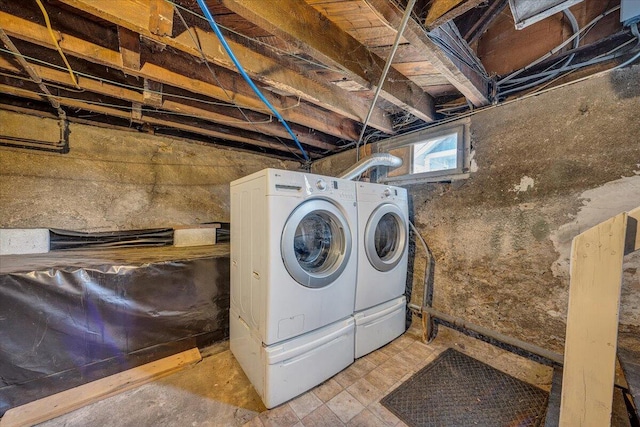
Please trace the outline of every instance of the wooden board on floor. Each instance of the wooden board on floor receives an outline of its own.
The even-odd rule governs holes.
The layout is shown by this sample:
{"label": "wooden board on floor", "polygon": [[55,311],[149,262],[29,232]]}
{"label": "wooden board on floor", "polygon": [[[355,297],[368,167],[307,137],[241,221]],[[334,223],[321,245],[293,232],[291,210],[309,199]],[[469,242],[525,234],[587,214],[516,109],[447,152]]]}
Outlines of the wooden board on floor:
{"label": "wooden board on floor", "polygon": [[576,236],[573,241],[571,256],[571,282],[570,282],[560,417],[560,426],[599,426],[610,425],[615,369],[618,322],[627,214],[622,213]]}
{"label": "wooden board on floor", "polygon": [[8,410],[0,421],[0,427],[32,426],[62,415],[90,404],[176,372],[201,360],[199,349],[194,348],[108,377],[76,387],[18,407]]}

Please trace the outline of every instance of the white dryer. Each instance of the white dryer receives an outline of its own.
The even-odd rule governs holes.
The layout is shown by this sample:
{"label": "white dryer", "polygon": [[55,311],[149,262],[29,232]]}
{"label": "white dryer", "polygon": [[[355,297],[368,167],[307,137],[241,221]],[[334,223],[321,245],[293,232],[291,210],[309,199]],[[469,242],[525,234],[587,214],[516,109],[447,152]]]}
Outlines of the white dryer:
{"label": "white dryer", "polygon": [[387,343],[404,332],[406,303],[404,296],[407,273],[408,251],[408,198],[406,189],[374,183],[357,182],[358,219],[358,273],[356,289],[355,312],[356,332],[355,357],[359,357]]}
{"label": "white dryer", "polygon": [[266,169],[231,183],[231,305],[242,319],[257,333],[266,346],[316,329],[352,315],[354,304],[357,260],[356,251],[357,216],[355,182],[294,171]]}

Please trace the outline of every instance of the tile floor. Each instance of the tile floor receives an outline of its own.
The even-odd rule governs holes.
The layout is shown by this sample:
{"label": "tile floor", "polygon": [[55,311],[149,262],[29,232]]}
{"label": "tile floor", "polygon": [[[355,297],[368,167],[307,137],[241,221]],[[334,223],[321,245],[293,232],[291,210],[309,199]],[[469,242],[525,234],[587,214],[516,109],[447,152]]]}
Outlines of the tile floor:
{"label": "tile floor", "polygon": [[310,391],[289,402],[269,411],[265,411],[245,425],[250,426],[303,426],[307,427],[326,426],[395,426],[404,424],[378,402],[381,398],[435,358],[439,352],[436,347],[425,345],[408,335],[403,335],[387,346],[357,360],[349,367],[324,383]]}
{"label": "tile floor", "polygon": [[420,369],[432,361],[445,349],[452,347],[521,379],[548,390],[551,382],[551,369],[495,348],[442,327],[435,341],[427,345],[420,342],[420,329],[411,329],[388,345],[356,361],[346,369],[312,390],[272,410],[266,410],[253,388],[228,349],[228,343],[222,343],[203,351],[203,360],[198,364],[168,377],[98,402],[43,424],[48,427],[99,425],[103,427],[128,426],[194,426],[307,427],[364,426],[368,427],[405,425],[379,403],[381,399]]}

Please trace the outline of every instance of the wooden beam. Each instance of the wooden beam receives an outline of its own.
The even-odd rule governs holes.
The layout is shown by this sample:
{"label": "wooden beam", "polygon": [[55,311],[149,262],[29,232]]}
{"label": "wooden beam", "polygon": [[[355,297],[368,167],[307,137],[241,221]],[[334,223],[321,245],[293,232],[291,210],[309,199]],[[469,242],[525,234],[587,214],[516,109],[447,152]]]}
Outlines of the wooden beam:
{"label": "wooden beam", "polygon": [[65,414],[80,408],[137,387],[149,382],[162,378],[177,372],[198,362],[202,359],[199,349],[195,348],[97,380],[8,410],[2,418],[0,423],[2,427],[15,427],[32,426]]}
{"label": "wooden beam", "polygon": [[[215,106],[194,103],[188,104],[183,101],[179,102],[174,100],[168,94],[158,107],[167,111],[192,115],[208,121],[230,125],[237,128],[236,135],[242,135],[246,131],[240,127],[269,135],[285,138],[290,137],[283,127],[275,123],[263,123],[268,116],[248,112],[244,114],[255,123],[251,126],[242,115],[233,106],[220,113]],[[91,79],[78,75],[78,84],[84,90],[124,100],[136,104],[149,104],[145,99],[145,94],[132,89],[122,87],[98,80]],[[68,73],[36,64],[30,64],[42,77],[46,81],[69,86],[71,82]],[[335,149],[335,146],[326,142],[317,134],[303,134],[298,138],[302,143],[331,151]],[[21,71],[8,60],[0,55],[0,69],[16,73]]]}
{"label": "wooden beam", "polygon": [[143,123],[142,110],[142,104],[137,102],[133,102],[132,104],[131,115],[131,121],[137,123]]}
{"label": "wooden beam", "polygon": [[[142,115],[141,121],[156,126],[172,128],[185,131],[196,134],[214,138],[220,141],[234,142],[241,143],[253,146],[257,146],[290,153],[296,150],[292,143],[287,145],[279,141],[260,134],[254,134],[253,138],[246,136],[251,133],[246,131],[241,135],[237,135],[237,129],[232,129],[221,126],[212,126],[202,122],[197,125],[184,123],[174,120],[169,120],[148,115]],[[127,120],[131,120],[132,115],[130,111],[127,111],[74,99],[62,98],[58,97],[60,104],[69,107],[84,110],[115,117]],[[0,92],[17,97],[37,100],[41,100],[41,96],[36,92],[7,85],[0,84]],[[311,158],[316,158],[321,157],[317,154],[309,153]]]}
{"label": "wooden beam", "polygon": [[622,272],[627,214],[622,213],[580,234],[573,239],[571,253],[571,269],[565,347],[561,404],[559,425],[563,427],[606,426],[610,425],[614,383]]}
{"label": "wooden beam", "polygon": [[174,11],[172,4],[164,0],[150,0],[149,9],[149,22],[148,26],[150,31],[154,34],[161,36],[172,36]]}
{"label": "wooden beam", "polygon": [[468,42],[466,43],[471,44],[480,37],[481,37],[490,25],[501,13],[506,7],[508,3],[508,0],[495,0],[469,28],[464,33],[463,38]]}
{"label": "wooden beam", "polygon": [[118,26],[118,32],[119,48],[122,59],[123,68],[139,71],[141,66],[140,53],[140,35],[123,27]]}
{"label": "wooden beam", "polygon": [[[426,56],[430,64],[440,73],[468,99],[476,106],[487,105],[490,101],[488,91],[488,82],[485,77],[457,58],[448,56],[429,37],[424,29],[414,20],[410,20],[403,34],[406,39]],[[399,24],[402,18],[402,11],[386,0],[365,0],[373,10],[383,17],[390,26],[395,27]],[[460,41],[454,42],[451,38],[450,31],[437,30],[437,35],[454,46]],[[473,54],[469,47],[467,53]],[[463,39],[462,43],[466,44]]]}
{"label": "wooden beam", "polygon": [[162,108],[163,104],[162,99],[162,83],[157,82],[148,79],[144,79],[144,83],[143,100],[146,105],[148,105],[159,108]]}
{"label": "wooden beam", "polygon": [[425,21],[425,26],[431,30],[463,14],[473,8],[487,1],[488,0],[434,0]]}
{"label": "wooden beam", "polygon": [[433,0],[429,9],[425,22],[425,26],[430,28],[434,21],[444,15],[464,1],[465,0]]}
{"label": "wooden beam", "polygon": [[[321,62],[326,63],[343,70],[349,78],[366,87],[371,87],[378,83],[385,61],[370,51],[361,43],[311,6],[297,0],[282,0],[270,3],[266,8],[262,2],[251,0],[219,0],[224,6],[267,31],[298,47]],[[433,99],[418,86],[396,70],[391,68],[380,96],[423,120],[430,121],[435,117]]]}
{"label": "wooden beam", "polygon": [[[66,53],[88,61],[121,70],[126,73],[190,91],[196,94],[203,94],[219,100],[229,102],[227,90],[205,80],[212,80],[212,76],[205,70],[199,79],[191,78],[150,62],[145,62],[138,71],[123,68],[120,53],[64,33],[59,33],[61,40],[59,44]],[[352,140],[357,139],[358,133],[355,124],[342,117],[333,117],[331,113],[319,110],[302,102],[299,106],[281,111],[284,118],[293,123],[297,123],[330,135]],[[8,34],[26,41],[49,48],[54,48],[51,38],[46,27],[30,21],[0,11],[0,21]],[[232,86],[233,80],[229,79],[227,87],[234,88],[233,102],[240,107],[248,108],[263,113],[266,107],[256,96],[242,94],[251,91],[244,82],[238,81]],[[266,92],[265,96],[277,107],[282,105],[282,99]],[[307,130],[291,126],[300,137],[313,133]],[[320,144],[318,148],[327,149],[326,144]],[[163,53],[156,53],[155,56],[162,57]],[[162,62],[169,62],[172,58],[168,58]],[[316,146],[311,140],[308,145]],[[218,81],[224,76],[218,75]],[[275,122],[274,127],[281,126]]]}
{"label": "wooden beam", "polygon": [[[266,84],[353,120],[362,122],[366,116],[369,107],[364,100],[354,96],[332,84],[323,84],[311,78],[304,76],[269,57],[258,53],[243,45],[228,39],[230,47],[249,75],[253,78]],[[179,50],[201,58],[203,53],[207,60],[227,69],[235,71],[235,66],[227,55],[222,53],[223,49],[219,41],[213,32],[195,28],[186,29],[175,37],[160,36],[152,32],[144,18],[149,12],[151,0],[139,0],[131,9],[124,11],[119,2],[107,1],[77,0],[60,0],[64,3],[77,9],[117,24]],[[389,134],[394,133],[391,120],[382,108],[376,108],[370,122],[372,127]],[[202,53],[194,43],[193,37],[199,42]],[[168,4],[165,0],[158,0]]]}

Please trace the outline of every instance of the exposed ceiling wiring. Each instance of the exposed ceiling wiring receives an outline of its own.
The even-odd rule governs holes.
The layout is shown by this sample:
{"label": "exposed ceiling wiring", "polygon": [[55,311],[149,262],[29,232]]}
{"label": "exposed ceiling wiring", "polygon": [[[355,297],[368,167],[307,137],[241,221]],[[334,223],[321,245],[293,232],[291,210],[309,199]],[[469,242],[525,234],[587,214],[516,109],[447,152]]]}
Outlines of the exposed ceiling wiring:
{"label": "exposed ceiling wiring", "polygon": [[593,19],[593,20],[581,28],[571,36],[544,55],[524,67],[517,70],[502,78],[498,79],[497,83],[498,87],[503,85],[520,74],[530,69],[558,52],[575,39],[581,37],[582,32],[588,31],[598,22],[608,15],[620,9],[619,5],[607,10]]}
{"label": "exposed ceiling wiring", "polygon": [[[59,100],[77,101],[92,105],[102,106],[120,109],[126,111],[132,111],[136,109],[134,107],[120,104],[115,104],[99,101],[87,100],[79,98],[69,97],[55,94],[51,94],[50,97]],[[141,112],[159,113],[171,116],[177,116],[198,119],[202,119],[202,115],[197,115],[157,109],[143,107],[139,109]],[[243,121],[228,121],[216,120],[215,123],[233,125],[247,124]],[[18,76],[2,73],[1,74],[12,78],[16,78],[33,82],[33,80]],[[260,122],[253,122],[257,124],[261,124],[272,123],[272,120],[267,120]],[[66,88],[60,87],[64,90],[69,90]]]}
{"label": "exposed ceiling wiring", "polygon": [[[556,70],[548,71],[535,74],[533,77],[546,77],[546,79],[542,79],[506,90],[498,91],[498,96],[505,96],[512,93],[521,91],[529,88],[534,87],[547,80],[550,75],[552,79],[560,74],[563,76],[574,70],[581,68],[616,59],[625,55],[636,48],[640,43],[640,38],[636,38],[628,41],[623,44],[616,47],[605,54],[599,55],[587,61],[571,65],[566,66]],[[634,41],[637,41],[636,45],[632,48],[622,53],[614,53]],[[640,53],[640,52],[626,62],[627,64],[635,61]]]}
{"label": "exposed ceiling wiring", "polygon": [[[514,91],[526,89],[546,82],[561,74],[564,67],[568,67],[574,58],[576,53],[573,53],[567,57],[563,64],[548,75],[540,76],[541,78],[527,85],[510,90],[502,91],[500,80],[497,84],[497,88],[498,96],[505,95]],[[562,11],[568,20],[572,28],[573,34],[570,38],[573,39],[573,49],[577,49],[580,43],[580,33],[582,32],[574,15],[569,9],[565,9]],[[559,64],[557,63],[553,65]]]}
{"label": "exposed ceiling wiring", "polygon": [[[469,47],[459,34],[451,34],[447,25],[443,25],[438,28],[449,36],[449,38],[458,46],[458,50],[450,48],[443,40],[439,39],[438,43],[442,44],[442,48],[449,52],[450,51],[454,53],[456,57],[460,57],[458,52],[461,51],[467,58],[464,62],[483,76],[488,77],[488,74],[483,64],[478,59],[478,58],[469,51]],[[433,37],[433,32],[426,32],[430,39]],[[454,24],[452,24],[456,33],[458,32]]]}
{"label": "exposed ceiling wiring", "polygon": [[[248,36],[218,23],[218,26],[228,32],[271,49],[284,55],[289,56],[318,67],[331,71],[341,73],[344,71],[316,61],[311,60],[307,58],[285,50],[256,38]],[[181,5],[171,0],[163,0],[175,7],[203,20],[206,22],[207,20],[204,16]]]}
{"label": "exposed ceiling wiring", "polygon": [[[248,124],[252,126],[258,133],[259,131],[255,126],[256,123],[251,120],[245,113],[242,108],[235,103],[232,97],[223,86],[213,69],[211,67],[204,51],[196,36],[194,35],[179,9],[174,3],[174,9],[193,42],[200,54],[203,62],[210,73],[216,81],[218,85],[229,99],[229,100],[240,112]],[[289,153],[300,160],[302,160],[297,154],[292,151],[289,145],[276,136],[273,137],[284,146]],[[298,106],[301,99],[298,99]],[[273,119],[271,115],[269,119]]]}
{"label": "exposed ceiling wiring", "polygon": [[[66,91],[80,93],[85,92],[85,89],[76,89],[71,87],[67,87],[43,81],[42,83],[46,86],[64,90]],[[36,83],[32,78],[20,76],[18,75],[1,72],[0,71],[0,75],[12,78],[31,82]]]}
{"label": "exposed ceiling wiring", "polygon": [[224,36],[221,32],[209,10],[204,0],[197,0],[198,4],[214,32],[218,38],[224,49],[238,70],[239,73],[265,105],[271,110],[291,136],[301,152],[306,162],[311,160],[296,136],[285,120],[281,115],[265,97],[246,72],[235,56],[227,42]]}
{"label": "exposed ceiling wiring", "polygon": [[60,47],[57,38],[54,33],[50,21],[49,16],[41,1],[42,0],[35,0],[43,15],[47,29],[58,52],[66,66],[72,81],[77,88],[79,88],[78,83],[75,76],[73,71],[64,53]]}
{"label": "exposed ceiling wiring", "polygon": [[27,61],[22,58],[19,50],[1,27],[0,29],[0,39],[9,50],[10,53],[18,54],[17,61],[23,69],[30,77],[33,82],[38,86],[41,92],[38,96],[43,96],[57,112],[62,122],[66,123],[66,112],[62,109],[60,104],[52,95],[48,87],[44,83],[40,77],[30,65]]}
{"label": "exposed ceiling wiring", "polygon": [[416,0],[409,0],[401,22],[397,30],[395,39],[381,74],[369,109],[363,124],[358,140],[356,143],[356,161],[359,161],[359,146],[362,141],[369,121],[382,88],[384,85],[387,75],[400,42],[402,35],[411,16],[411,12],[415,4]]}
{"label": "exposed ceiling wiring", "polygon": [[[112,80],[77,71],[73,71],[77,76],[84,77],[92,80],[138,91],[146,91],[147,93],[161,95],[165,98],[172,98],[195,101],[211,105],[226,107],[236,107],[234,104],[216,101],[210,101],[198,98],[158,91],[150,89],[144,89],[143,87],[131,85]],[[61,70],[66,70],[66,68],[37,58],[22,54],[17,54],[11,51],[0,48],[0,52],[7,53],[17,57],[21,57],[37,63]]]}
{"label": "exposed ceiling wiring", "polygon": [[[239,108],[237,105],[226,103],[209,101],[198,98],[150,90],[146,92],[161,95],[165,98],[174,98],[195,101],[211,105]],[[94,80],[99,82],[112,84],[120,87],[132,89],[138,91],[145,90],[141,87],[130,85],[81,72],[73,71],[78,76]],[[26,55],[16,53],[6,49],[0,48],[0,52],[5,53],[54,68],[62,70],[66,70],[64,67]],[[273,122],[272,115],[264,121],[247,121],[232,120],[226,121],[216,119],[215,123],[231,125],[258,124],[265,124]],[[202,115],[195,115],[184,113],[178,113],[165,110],[147,110],[168,115],[176,115],[198,119],[202,119]],[[287,151],[295,157],[302,161],[303,159],[296,153],[291,150],[289,146],[276,136],[270,135],[275,139],[281,143],[286,147]],[[77,90],[67,87],[52,84],[47,82],[43,82],[45,85],[55,87],[60,89],[81,92],[85,89]],[[3,73],[8,77],[26,79],[25,77]],[[114,106],[109,103],[102,106]],[[119,108],[127,108],[120,105]]]}
{"label": "exposed ceiling wiring", "polygon": [[431,128],[437,127],[469,117],[495,108],[502,107],[533,97],[537,96],[594,78],[600,77],[610,73],[616,70],[627,66],[640,58],[640,51],[633,56],[633,57],[618,65],[609,69],[605,70],[555,86],[546,88],[541,90],[537,90],[515,98],[490,105],[479,107],[473,110],[434,122],[422,125],[410,131],[402,133],[402,135],[409,135]]}
{"label": "exposed ceiling wiring", "polygon": [[[577,22],[568,9],[565,13],[573,29],[573,34],[547,53],[526,66],[514,71],[503,77],[496,80],[496,95],[504,100],[505,96],[542,85],[533,92],[543,89],[552,83],[578,69],[618,58],[628,54],[638,46],[636,46],[619,53],[615,53],[639,38],[636,34],[633,38],[622,43],[605,53],[579,63],[570,64],[574,58],[581,39],[599,22],[605,17],[620,9],[620,5],[607,9],[581,28],[577,28]],[[532,69],[536,66],[559,52],[572,42],[572,47],[558,60],[541,71],[522,77],[517,76]],[[436,112],[452,117],[460,117],[460,113],[468,109],[468,104],[442,106]],[[635,57],[626,62],[632,63]],[[620,64],[617,68],[624,64]]]}

